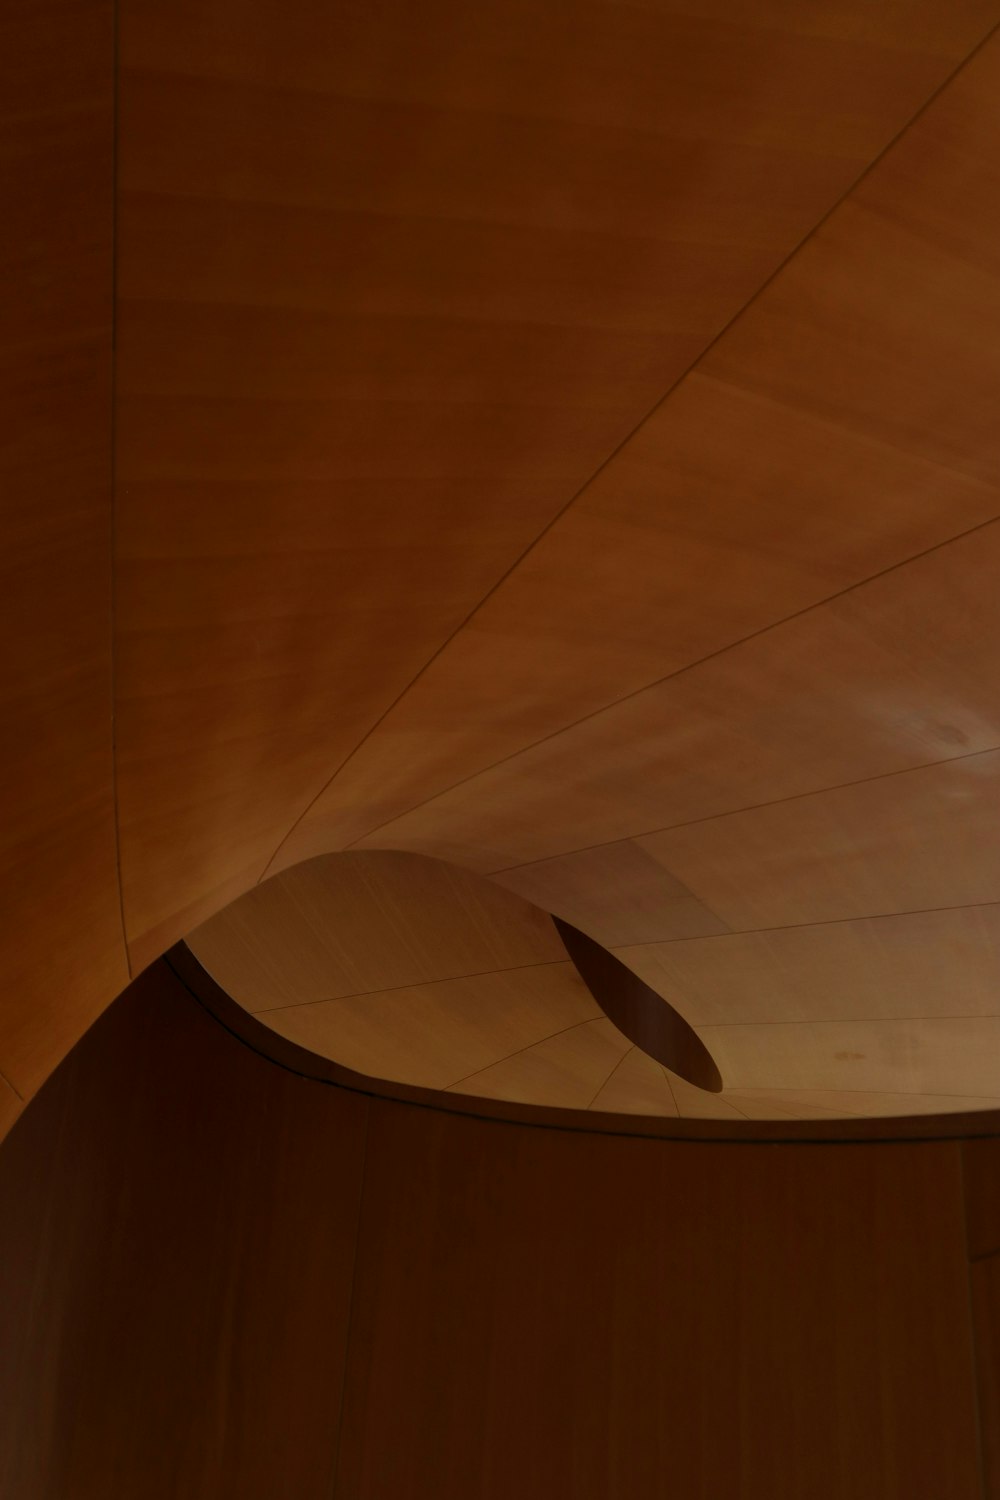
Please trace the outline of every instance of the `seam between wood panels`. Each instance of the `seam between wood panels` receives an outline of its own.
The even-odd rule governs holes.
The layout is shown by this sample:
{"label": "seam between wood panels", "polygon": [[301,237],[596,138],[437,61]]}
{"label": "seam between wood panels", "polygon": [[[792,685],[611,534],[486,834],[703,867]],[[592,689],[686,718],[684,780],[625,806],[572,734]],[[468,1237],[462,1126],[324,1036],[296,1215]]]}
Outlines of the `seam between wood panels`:
{"label": "seam between wood panels", "polygon": [[669,1072],[664,1064],[659,1064],[663,1073],[669,1092],[674,1104],[676,1113],[678,1118],[682,1118],[680,1110]]}
{"label": "seam between wood panels", "polygon": [[558,1030],[529,1043],[462,1077],[445,1086],[440,1092],[450,1091],[513,1058],[535,1049],[548,1041],[566,1034],[583,1026],[590,1025],[605,1018],[599,1014]]}
{"label": "seam between wood panels", "polygon": [[118,682],[117,643],[118,631],[117,608],[117,381],[118,359],[118,264],[119,132],[120,21],[118,0],[113,0],[112,10],[113,28],[112,61],[113,71],[111,288],[110,453],[110,512],[109,519],[111,756],[113,810],[118,906],[127,976],[131,979],[133,975],[126,924],[121,849],[121,824],[118,776],[117,690]]}
{"label": "seam between wood panels", "polygon": [[24,1096],[15,1086],[8,1076],[2,1071],[0,1071],[0,1081],[14,1096],[22,1105],[26,1102]]}
{"label": "seam between wood panels", "polygon": [[[650,838],[662,833],[667,833],[739,816],[747,813],[786,805],[813,797],[821,797],[840,791],[871,784],[916,772],[960,763],[980,756],[995,755],[1000,751],[1000,743],[980,749],[913,764],[838,783],[829,784],[821,787],[734,808],[631,833],[623,834],[611,839],[546,855],[534,860],[528,860],[517,864],[483,872],[489,878],[504,874],[530,870],[549,863],[621,844],[632,843],[638,847],[641,840]],[[718,921],[724,921],[716,912],[707,907],[706,902],[680,880],[666,865],[662,868],[675,880],[684,887],[686,894],[672,899],[679,901],[690,899],[705,907]],[[417,804],[406,813],[398,815],[399,820],[427,805],[435,798],[429,798],[423,803]],[[504,762],[500,761],[468,778],[472,780],[487,773]],[[515,756],[528,753],[545,740],[526,747],[524,751],[515,752]],[[445,795],[463,783],[459,782],[442,793],[434,795]],[[555,733],[569,732],[578,726],[575,724]],[[617,707],[618,703],[609,705],[607,712]],[[658,863],[663,864],[656,856],[648,855]],[[984,524],[996,524],[998,517]],[[397,818],[387,820],[386,826]],[[639,850],[647,855],[649,851]]]}
{"label": "seam between wood panels", "polygon": [[470,978],[488,977],[498,974],[510,974],[537,969],[566,966],[571,960],[564,958],[461,974],[443,976],[437,979],[412,981],[406,984],[387,986],[379,989],[318,998],[313,1000],[293,1001],[285,1005],[269,1006],[258,1009],[247,1007],[249,1013],[256,1016],[273,1014],[289,1010],[324,1004],[334,1004],[343,1001],[394,993],[402,990],[457,983]]}
{"label": "seam between wood panels", "polygon": [[965,1172],[965,1149],[962,1142],[956,1141],[954,1145],[958,1158],[960,1208],[962,1219],[962,1240],[966,1263],[967,1312],[969,1323],[969,1348],[972,1367],[971,1374],[976,1445],[977,1470],[982,1500],[988,1500],[986,1477],[985,1451],[981,1404],[979,1340],[977,1336],[972,1277],[972,1267],[974,1262],[969,1250],[968,1213],[967,1190]]}
{"label": "seam between wood panels", "polygon": [[636,1044],[631,1044],[612,1067],[585,1108],[589,1110],[593,1109],[602,1092],[606,1089],[615,1075],[629,1056],[637,1049]]}
{"label": "seam between wood panels", "polygon": [[816,927],[826,927],[851,923],[890,920],[897,918],[957,911],[973,911],[1000,906],[1000,900],[990,900],[949,906],[905,909],[897,911],[866,913],[859,913],[844,917],[821,919],[808,919],[800,922],[758,927],[730,927],[727,931],[699,936],[661,939],[645,944],[628,944],[609,950],[616,954],[629,948],[666,946],[674,944],[719,942],[729,939],[779,932],[803,930]]}
{"label": "seam between wood panels", "polygon": [[[483,1109],[458,1109],[451,1106],[444,1091],[435,1091],[440,1096],[433,1100],[399,1095],[364,1086],[363,1082],[339,1081],[321,1072],[308,1071],[273,1056],[260,1041],[251,1040],[213,1008],[164,958],[181,988],[229,1035],[256,1056],[287,1073],[351,1095],[492,1125],[555,1131],[561,1134],[582,1134],[700,1146],[765,1144],[777,1146],[909,1146],[927,1143],[955,1143],[958,1139],[1000,1140],[1000,1120],[995,1129],[960,1138],[955,1131],[938,1134],[930,1132],[905,1135],[878,1134],[870,1136],[800,1135],[728,1135],[672,1134],[660,1131],[627,1129],[611,1130],[597,1125],[567,1124],[554,1119],[520,1118],[489,1113],[488,1103],[514,1102],[482,1098]],[[550,1107],[549,1114],[574,1113],[570,1108]],[[677,1118],[696,1126],[707,1122],[681,1115]],[[725,1128],[727,1120],[713,1117],[707,1123]],[[878,1124],[886,1117],[852,1117]],[[962,1117],[960,1110],[943,1118]],[[320,1063],[327,1061],[317,1054],[310,1054]]]}
{"label": "seam between wood panels", "polygon": [[729,318],[564,503],[432,654],[335,769],[295,819],[263,868],[259,881],[263,880],[285,844],[348,764],[454,640],[606,468],[633,439],[675,391],[811,240],[987,43],[1000,27],[996,22],[984,35],[948,72],[904,123],[862,168],[852,181],[758,285],[750,296]]}
{"label": "seam between wood panels", "polygon": [[[464,777],[379,824],[346,844],[344,849],[352,849],[365,840],[462,787],[521,757],[603,715],[612,713],[626,703],[685,675],[749,643],[829,605],[891,574],[1000,522],[999,513],[965,530],[923,549],[800,609],[795,611],[644,685],[560,728]],[[842,783],[845,787],[942,764],[976,755],[994,753],[995,747],[882,773],[858,782]],[[771,803],[758,804],[690,821],[696,823],[752,810],[757,806],[779,805],[784,801],[839,790],[838,786],[823,786]],[[621,835],[609,843],[622,842],[689,825],[683,822],[642,833]],[[544,858],[559,858],[559,853]]]}
{"label": "seam between wood panels", "polygon": [[340,1460],[344,1415],[350,1370],[351,1337],[353,1329],[357,1274],[362,1230],[363,1211],[368,1167],[368,1143],[373,1099],[369,1095],[365,1100],[365,1120],[361,1154],[361,1166],[355,1225],[354,1248],[348,1302],[347,1324],[345,1332],[340,1398],[332,1456],[332,1464],[329,1490],[330,1500],[335,1500],[339,1485]]}

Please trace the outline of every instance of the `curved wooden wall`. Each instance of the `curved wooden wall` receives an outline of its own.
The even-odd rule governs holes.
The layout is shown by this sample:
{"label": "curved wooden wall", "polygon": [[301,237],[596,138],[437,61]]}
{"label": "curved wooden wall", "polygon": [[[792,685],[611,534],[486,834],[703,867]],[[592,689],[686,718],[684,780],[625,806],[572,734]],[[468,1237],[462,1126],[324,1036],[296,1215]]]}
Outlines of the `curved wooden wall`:
{"label": "curved wooden wall", "polygon": [[[6,1334],[0,1344],[0,1487],[18,1500],[275,1500],[460,1500],[572,1493],[591,1500],[650,1500],[663,1494],[830,1500],[981,1500],[1000,1491],[980,1488],[971,1275],[984,1390],[994,1378],[988,1356],[1000,1325],[994,1288],[1000,1232],[996,1142],[925,1141],[858,1145],[731,1145],[640,1139],[470,1116],[312,1082],[255,1054],[210,1018],[159,962],[100,1020],[25,1114],[0,1155],[0,1275]],[[997,1442],[996,1405],[981,1410],[988,1446]]]}
{"label": "curved wooden wall", "polygon": [[[999,866],[991,830],[998,782],[997,447],[1000,8],[996,0],[864,0],[623,6],[601,0],[331,6],[316,0],[119,0],[117,74],[106,0],[18,4],[3,19],[12,125],[5,373],[4,678],[5,993],[0,1008],[0,1130],[132,973],[269,872],[345,845],[433,853],[489,874],[616,949],[651,981],[668,968],[732,997],[717,1023],[752,1095],[765,1026],[797,1064],[786,1107],[823,1110],[828,1062],[995,1049]],[[951,1103],[993,1098],[991,1068],[950,1082]],[[861,1111],[880,1107],[862,1066],[843,1071]]]}

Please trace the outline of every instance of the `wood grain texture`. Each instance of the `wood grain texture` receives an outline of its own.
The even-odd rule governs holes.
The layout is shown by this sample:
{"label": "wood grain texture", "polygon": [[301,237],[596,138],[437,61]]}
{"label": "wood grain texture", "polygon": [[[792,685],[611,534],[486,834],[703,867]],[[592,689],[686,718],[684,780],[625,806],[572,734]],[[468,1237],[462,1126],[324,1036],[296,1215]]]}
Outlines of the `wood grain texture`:
{"label": "wood grain texture", "polygon": [[982,907],[793,927],[698,940],[628,946],[617,949],[617,956],[657,991],[683,1005],[685,1015],[696,1027],[738,1021],[746,1023],[926,1018],[952,1015],[987,1016],[997,1014],[1000,983],[1000,907]]}
{"label": "wood grain texture", "polygon": [[[994,581],[1000,562],[1000,523],[940,548],[645,691],[469,781],[383,829],[365,844],[412,846],[486,870],[551,857],[553,852],[643,835],[641,847],[655,855],[674,835],[659,832],[742,809],[953,759],[957,775],[974,775],[1000,741],[1000,723],[993,686],[1000,643],[1000,608]],[[724,921],[728,915],[665,858],[666,866]],[[869,795],[877,799],[886,783],[873,784]]]}
{"label": "wood grain texture", "polygon": [[1000,1253],[1000,1148],[994,1141],[970,1142],[963,1144],[963,1171],[968,1249],[970,1258],[976,1259]]}
{"label": "wood grain texture", "polygon": [[709,935],[724,931],[726,926],[658,863],[630,840],[497,872],[493,881],[585,931],[607,947]]}
{"label": "wood grain texture", "polygon": [[189,947],[227,992],[252,1011],[266,1011],[345,996],[357,996],[446,980],[566,961],[566,952],[547,913],[475,874],[406,853],[341,853],[304,863],[251,891],[191,935]]}
{"label": "wood grain texture", "polygon": [[[0,17],[0,193],[4,223],[0,256],[0,596],[2,607],[0,790],[0,946],[5,974],[0,1014],[0,1072],[27,1098],[108,1001],[127,983],[117,883],[112,778],[110,608],[113,49],[112,6],[99,0],[10,0]],[[0,1085],[0,1134],[14,1114]]]}
{"label": "wood grain texture", "polygon": [[0,1490],[12,1500],[275,1500],[328,1500],[344,1363],[362,1164],[366,1101],[296,1077],[251,1053],[201,1011],[162,964],[151,970],[96,1024],[23,1116],[0,1152]]}
{"label": "wood grain texture", "polygon": [[902,1500],[915,1494],[969,1500],[979,1497],[961,1197],[956,1147],[735,1151],[594,1140],[584,1157],[566,1135],[453,1120],[381,1101],[373,1104],[338,1497],[547,1497],[567,1490],[584,1500],[647,1500],[670,1487],[693,1500],[731,1493],[789,1500],[813,1493],[834,1500]]}
{"label": "wood grain texture", "polygon": [[600,1017],[601,1011],[569,962],[485,974],[258,1013],[263,1021],[281,1035],[362,1074],[436,1088],[462,1085],[465,1091],[478,1092],[474,1075],[505,1058]]}
{"label": "wood grain texture", "polygon": [[[297,3],[292,20],[267,3],[161,6],[128,0],[122,12],[117,472],[126,501],[118,526],[119,779],[127,925],[135,961],[142,964],[258,878],[297,817],[435,652],[980,38],[992,16],[984,0],[960,0],[945,26],[923,0],[895,9],[876,29],[853,3],[831,23],[824,3],[721,20],[713,8],[530,5],[500,0],[473,11],[447,0],[422,11]],[[415,730],[402,757],[416,775],[424,753]],[[489,667],[498,700],[526,694]],[[475,723],[479,705],[455,678],[455,695]],[[366,822],[380,816],[367,792],[354,799]]]}
{"label": "wood grain texture", "polygon": [[[571,800],[577,768],[595,766],[588,716],[742,639],[998,514],[992,392],[996,383],[994,341],[981,335],[1000,321],[996,252],[998,127],[994,105],[1000,61],[994,41],[955,79],[796,254],[437,659],[323,798],[281,857],[291,861],[330,841],[365,836],[362,813],[377,812],[377,837],[445,854],[451,811],[474,811],[463,832],[470,845],[507,852],[480,823],[497,803],[511,803],[510,777],[533,789],[550,756],[529,751],[533,742],[560,733],[553,753],[563,766],[560,801]],[[631,762],[621,781],[669,749],[678,721],[667,709],[659,723],[618,717],[616,739]],[[634,832],[630,808],[602,807],[608,825],[577,840],[577,845]],[[507,864],[562,851],[554,839],[510,850]],[[752,746],[745,775],[766,773],[767,747]],[[443,798],[414,819],[397,816],[432,795]],[[511,755],[519,757],[496,781],[486,768]],[[851,723],[859,755],[878,749]],[[447,789],[483,771],[483,775],[451,799]],[[936,737],[927,722],[910,728],[913,738]]]}
{"label": "wood grain texture", "polygon": [[996,1500],[1000,1493],[1000,1257],[993,1256],[971,1266],[970,1273],[977,1360],[983,1470],[983,1500]]}
{"label": "wood grain texture", "polygon": [[[699,1028],[698,1034],[713,1056],[728,1087],[738,1089],[846,1090],[864,1092],[955,1096],[957,1108],[963,1095],[975,1100],[990,1099],[994,1107],[1000,1099],[1000,1015],[986,1017],[760,1024],[731,1024]],[[900,1113],[906,1113],[907,1097],[900,1098]]]}
{"label": "wood grain texture", "polygon": [[642,847],[666,864],[734,928],[764,928],[997,902],[1000,898],[1000,855],[993,832],[1000,795],[1000,752],[991,752],[672,830],[642,840]]}

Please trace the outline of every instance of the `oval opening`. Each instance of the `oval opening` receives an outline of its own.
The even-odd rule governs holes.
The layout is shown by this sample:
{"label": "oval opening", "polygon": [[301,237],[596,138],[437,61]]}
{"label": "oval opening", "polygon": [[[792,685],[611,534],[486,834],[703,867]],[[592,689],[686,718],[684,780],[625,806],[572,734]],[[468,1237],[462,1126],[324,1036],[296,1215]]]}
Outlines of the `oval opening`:
{"label": "oval opening", "polygon": [[712,1055],[689,1023],[662,997],[612,954],[593,939],[554,915],[553,920],[569,956],[594,999],[608,1018],[633,1044],[686,1081],[705,1091],[717,1093],[723,1089],[723,1081]]}

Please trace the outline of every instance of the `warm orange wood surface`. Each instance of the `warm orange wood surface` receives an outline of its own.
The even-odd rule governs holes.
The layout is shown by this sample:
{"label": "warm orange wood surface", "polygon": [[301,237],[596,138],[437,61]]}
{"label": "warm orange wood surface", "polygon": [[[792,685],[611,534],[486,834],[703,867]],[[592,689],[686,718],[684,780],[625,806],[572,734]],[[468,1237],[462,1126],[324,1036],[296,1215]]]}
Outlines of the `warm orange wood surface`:
{"label": "warm orange wood surface", "polygon": [[119,910],[113,813],[111,637],[111,352],[113,229],[113,21],[110,0],[8,0],[0,15],[0,603],[3,618],[0,664],[0,942],[4,974],[0,1014],[0,1133],[71,1044],[128,980]]}
{"label": "warm orange wood surface", "polygon": [[[712,1016],[744,1114],[820,1118],[838,1092],[863,1114],[991,1104],[992,949],[972,931],[972,910],[1000,900],[992,822],[998,746],[996,333],[1000,322],[1000,51],[997,0],[917,0],[639,6],[440,0],[427,7],[123,0],[118,17],[117,201],[112,204],[112,17],[98,5],[28,9],[18,0],[3,23],[11,62],[9,336],[4,342],[9,658],[0,687],[9,722],[3,943],[11,979],[0,1010],[0,1127],[127,978],[118,903],[136,970],[273,870],[351,844],[436,854],[487,874],[615,948],[690,943],[693,990],[711,970],[728,1002]],[[626,1080],[677,1108],[633,1056],[594,1087],[629,1108]],[[809,936],[792,952],[747,934],[843,922],[843,949]],[[563,1076],[600,1030],[547,1049],[542,1070]],[[912,917],[887,943],[869,918]],[[931,908],[970,909],[947,931]]]}
{"label": "warm orange wood surface", "polygon": [[[811,788],[998,744],[1000,733],[988,685],[995,661],[994,535],[987,533],[902,569],[899,565],[1000,514],[994,405],[1000,296],[997,258],[1000,46],[993,41],[942,93],[761,293],[427,671],[319,804],[281,857],[291,860],[327,839],[365,835],[361,811],[387,817],[430,795],[437,800],[379,830],[374,842],[508,865]],[[768,633],[701,666],[691,665],[763,630]],[[977,601],[956,611],[949,596],[957,587]],[[465,779],[519,751],[526,752],[469,782]]]}
{"label": "warm orange wood surface", "polygon": [[[257,878],[312,798],[441,646],[970,51],[997,16],[982,0],[963,0],[946,19],[930,0],[898,7],[873,26],[866,6],[850,4],[832,19],[824,2],[764,12],[517,4],[385,11],[299,3],[292,22],[266,5],[172,8],[131,0],[122,10],[118,421],[119,524],[119,769],[126,924],[136,960],[145,961]],[[728,624],[703,607],[683,630],[647,605],[670,588],[662,566],[673,551],[679,588],[695,602],[657,480],[601,533],[559,546],[565,585],[540,584],[565,646],[552,651],[536,608],[512,599],[522,638],[481,618],[494,649],[447,681],[448,702],[494,760],[512,744],[484,695],[516,716],[516,746],[663,671],[662,652],[642,649],[644,635],[677,639],[676,664],[775,618],[773,576],[752,582],[750,616],[737,607]],[[803,537],[782,605],[795,608],[948,534],[991,511],[991,487],[963,476],[945,498],[924,474],[921,500],[875,522],[869,547],[847,537],[844,557],[809,558],[829,551],[838,526]],[[402,774],[405,805],[424,794],[426,727],[390,718],[373,745],[376,786],[344,782],[357,819],[307,840],[314,853],[382,821],[382,798]],[[432,760],[443,763],[445,784],[473,769],[446,716],[430,705]],[[577,607],[605,630],[623,593],[635,604],[602,669],[600,644],[577,639]],[[705,568],[722,578],[736,496],[711,521]],[[527,656],[553,665],[536,683],[509,675]],[[594,593],[593,569],[608,566],[611,599]],[[640,513],[658,517],[650,546]],[[870,498],[853,501],[870,526]]]}

